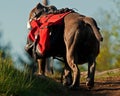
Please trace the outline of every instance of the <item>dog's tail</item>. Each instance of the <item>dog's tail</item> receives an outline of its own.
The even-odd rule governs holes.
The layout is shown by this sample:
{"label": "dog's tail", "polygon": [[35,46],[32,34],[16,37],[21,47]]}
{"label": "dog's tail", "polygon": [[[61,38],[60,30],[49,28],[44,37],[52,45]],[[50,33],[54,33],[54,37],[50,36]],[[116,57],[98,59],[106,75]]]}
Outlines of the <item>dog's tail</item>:
{"label": "dog's tail", "polygon": [[93,18],[89,17],[84,17],[83,21],[91,26],[91,28],[92,28],[96,38],[97,38],[98,41],[103,41],[103,38],[100,32],[98,26],[97,28],[97,23],[96,22]]}

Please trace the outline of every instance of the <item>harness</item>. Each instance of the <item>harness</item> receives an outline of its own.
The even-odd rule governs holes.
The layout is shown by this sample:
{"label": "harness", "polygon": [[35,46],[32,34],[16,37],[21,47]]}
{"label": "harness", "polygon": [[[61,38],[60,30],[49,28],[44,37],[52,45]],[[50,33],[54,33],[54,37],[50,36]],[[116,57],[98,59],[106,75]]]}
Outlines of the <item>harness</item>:
{"label": "harness", "polygon": [[[31,27],[32,25],[32,31],[31,29],[28,35],[28,37],[31,41],[36,42],[36,39],[37,41],[37,46],[36,48],[38,53],[42,54],[40,55],[45,55],[48,50],[50,50],[51,47],[50,42],[51,44],[50,39],[50,34],[52,34],[52,32],[50,32],[49,28],[54,25],[57,25],[62,24],[62,23],[64,16],[68,15],[68,14],[72,12],[65,12],[67,13],[55,14],[50,14],[42,16],[36,20],[32,20],[30,23]],[[37,39],[36,38],[34,37],[37,37]]]}
{"label": "harness", "polygon": [[[49,11],[50,7],[48,10],[48,7],[43,7],[45,8],[35,10],[34,12],[33,10],[33,14],[32,16],[29,20],[29,22],[32,28],[29,32],[28,37],[29,40],[33,42],[34,43],[29,45],[31,45],[30,48],[34,48],[32,50],[32,54],[35,60],[36,58],[36,54],[43,57],[46,53],[47,51],[48,53],[48,49],[49,51],[51,47],[49,46],[51,46],[50,43],[51,43],[50,36],[52,33],[53,32],[50,32],[49,28],[54,25],[58,25],[63,23],[61,22],[66,15],[72,12],[75,12],[71,9],[65,8],[63,8],[59,10],[56,9],[51,11],[50,9]],[[65,61],[59,58],[55,57],[54,58],[59,60],[63,62]],[[30,49],[28,48],[30,47],[26,48],[26,49]]]}

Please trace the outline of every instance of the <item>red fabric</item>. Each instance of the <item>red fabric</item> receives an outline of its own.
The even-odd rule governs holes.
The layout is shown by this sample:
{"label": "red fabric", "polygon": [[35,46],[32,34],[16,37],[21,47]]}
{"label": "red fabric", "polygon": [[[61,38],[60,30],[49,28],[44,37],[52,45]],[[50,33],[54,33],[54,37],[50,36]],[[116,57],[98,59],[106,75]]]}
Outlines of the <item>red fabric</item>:
{"label": "red fabric", "polygon": [[55,14],[51,14],[44,16],[43,15],[40,19],[34,20],[32,20],[30,24],[31,24],[32,30],[29,32],[28,37],[28,38],[34,42],[35,40],[35,35],[39,35],[40,38],[37,43],[38,45],[39,52],[42,52],[40,54],[44,55],[45,51],[50,49],[49,31],[48,26],[50,26],[56,24],[60,24],[64,17],[65,16],[71,12],[65,12],[67,13]]}

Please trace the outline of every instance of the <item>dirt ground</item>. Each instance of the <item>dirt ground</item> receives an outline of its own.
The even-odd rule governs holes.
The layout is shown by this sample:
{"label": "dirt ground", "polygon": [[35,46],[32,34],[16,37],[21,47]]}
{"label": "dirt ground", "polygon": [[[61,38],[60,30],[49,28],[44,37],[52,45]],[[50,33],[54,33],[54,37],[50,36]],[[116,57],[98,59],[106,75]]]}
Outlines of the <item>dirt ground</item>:
{"label": "dirt ground", "polygon": [[85,82],[81,82],[80,88],[77,90],[73,90],[75,91],[71,90],[67,91],[70,93],[70,96],[120,96],[120,76],[114,76],[112,77],[108,77],[103,79],[103,78],[95,80],[95,85],[93,89],[90,90],[89,91],[85,85]]}
{"label": "dirt ground", "polygon": [[82,83],[80,88],[77,90],[71,91],[73,90],[69,90],[69,92],[71,95],[72,96],[120,96],[120,80],[118,81],[119,80],[116,81],[110,80],[106,82],[102,81],[95,82],[95,87],[93,89],[89,90],[86,88],[85,83]]}

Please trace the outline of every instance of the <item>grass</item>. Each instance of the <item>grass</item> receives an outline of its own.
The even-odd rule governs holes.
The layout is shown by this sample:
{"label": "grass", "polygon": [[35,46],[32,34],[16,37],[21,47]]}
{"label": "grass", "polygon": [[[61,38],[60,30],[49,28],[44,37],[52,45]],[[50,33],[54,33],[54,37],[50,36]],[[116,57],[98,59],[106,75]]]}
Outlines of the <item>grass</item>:
{"label": "grass", "polygon": [[[116,80],[116,76],[119,80],[120,76],[120,68],[116,68],[118,69],[106,70],[101,72],[97,72],[97,71],[96,69],[95,76],[95,81],[106,81],[110,79],[111,79],[111,80],[115,78]],[[81,81],[82,82],[86,82],[87,75],[87,71],[84,71],[82,74],[80,82]]]}
{"label": "grass", "polygon": [[[61,84],[54,81],[53,79],[49,78],[45,77],[47,78],[41,78],[32,76],[32,75],[25,71],[21,72],[15,69],[13,65],[14,65],[11,58],[7,57],[8,58],[2,58],[1,53],[0,54],[0,96],[63,96],[68,93],[66,93],[66,88],[64,88]],[[67,94],[66,96],[68,96]]]}
{"label": "grass", "polygon": [[110,70],[111,71],[107,70],[109,71],[106,71],[100,74],[96,75],[95,80],[105,80],[105,81],[110,78],[113,79],[117,77],[118,79],[120,76],[120,70],[116,71],[114,71]]}
{"label": "grass", "polygon": [[9,96],[11,94],[16,94],[25,90],[29,88],[31,87],[29,86],[31,86],[33,82],[31,78],[28,79],[28,75],[24,72],[21,72],[15,69],[13,65],[12,59],[10,57],[4,58],[3,59],[0,53],[0,93],[3,94],[3,93],[7,96],[7,95]]}

